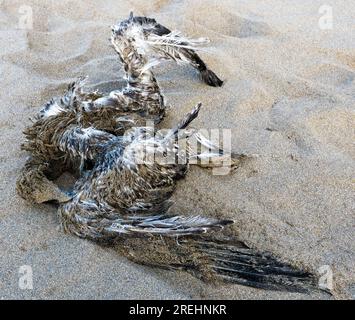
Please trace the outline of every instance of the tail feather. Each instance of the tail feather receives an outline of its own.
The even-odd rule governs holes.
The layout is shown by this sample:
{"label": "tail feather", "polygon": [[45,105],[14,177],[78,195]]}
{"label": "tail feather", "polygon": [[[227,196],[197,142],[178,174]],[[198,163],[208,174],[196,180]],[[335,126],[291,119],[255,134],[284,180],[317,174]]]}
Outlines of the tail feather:
{"label": "tail feather", "polygon": [[263,289],[294,292],[308,292],[317,288],[315,277],[311,274],[279,261],[269,254],[257,252],[254,250],[239,245],[233,245],[201,240],[203,241],[189,241],[185,243],[190,246],[194,246],[195,250],[201,253],[208,261],[208,266],[212,273],[212,277],[220,281],[239,284]]}

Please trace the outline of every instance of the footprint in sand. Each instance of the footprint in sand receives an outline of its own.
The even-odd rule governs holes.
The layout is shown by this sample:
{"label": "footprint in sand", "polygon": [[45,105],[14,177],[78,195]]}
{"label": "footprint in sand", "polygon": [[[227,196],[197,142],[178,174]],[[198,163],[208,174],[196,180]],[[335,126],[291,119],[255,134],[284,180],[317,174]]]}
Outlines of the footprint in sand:
{"label": "footprint in sand", "polygon": [[355,122],[355,112],[349,108],[348,110],[343,108],[338,107],[333,109],[319,112],[311,115],[305,120],[305,124],[308,128],[312,135],[324,144],[329,144],[349,155],[353,157],[355,156],[354,146],[355,132],[354,126]]}
{"label": "footprint in sand", "polygon": [[[242,80],[235,84],[233,87],[234,94],[230,96],[232,96],[232,100],[230,101],[230,105],[233,106],[233,110],[228,111],[235,115],[236,118],[253,115],[260,112],[266,111],[271,109],[275,101],[274,97],[268,93],[267,89],[260,84],[256,82],[248,80]],[[239,101],[236,105],[235,101]]]}
{"label": "footprint in sand", "polygon": [[309,69],[306,74],[306,77],[316,82],[319,82],[328,85],[345,88],[353,85],[355,77],[355,72],[351,71],[349,68],[328,63],[330,64],[323,64],[319,66]]}
{"label": "footprint in sand", "polygon": [[47,58],[55,59],[57,63],[58,62],[62,62],[70,60],[74,58],[82,55],[89,51],[93,36],[88,32],[75,32],[75,29],[60,32],[40,33],[33,33],[29,34],[28,38],[31,49],[36,55],[46,59]]}
{"label": "footprint in sand", "polygon": [[319,109],[317,102],[307,98],[301,98],[293,100],[285,99],[281,100],[274,104],[269,114],[270,120],[270,125],[268,129],[270,131],[274,131],[279,133],[283,136],[285,140],[289,140],[290,144],[294,147],[297,152],[301,152],[303,154],[313,153],[314,150],[318,142],[313,136],[309,130],[308,126],[305,124],[309,117]]}

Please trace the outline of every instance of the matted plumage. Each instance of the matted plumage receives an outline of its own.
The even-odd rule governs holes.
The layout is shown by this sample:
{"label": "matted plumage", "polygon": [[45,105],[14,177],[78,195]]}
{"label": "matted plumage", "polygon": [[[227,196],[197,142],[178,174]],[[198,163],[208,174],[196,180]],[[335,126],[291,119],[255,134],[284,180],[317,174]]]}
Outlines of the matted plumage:
{"label": "matted plumage", "polygon": [[[172,213],[170,198],[175,189],[176,181],[186,175],[192,159],[206,160],[203,167],[214,167],[223,166],[227,157],[231,167],[236,168],[249,158],[244,155],[236,155],[222,150],[196,131],[187,127],[199,114],[201,103],[191,110],[177,125],[166,132],[157,134],[154,128],[146,127],[147,120],[158,123],[164,118],[166,107],[162,93],[151,69],[163,60],[173,60],[179,63],[187,63],[199,71],[204,82],[211,86],[220,87],[223,83],[206,65],[196,52],[196,47],[207,42],[204,38],[190,39],[157,23],[153,18],[136,17],[131,14],[129,18],[112,27],[111,41],[124,67],[127,84],[124,89],[113,91],[106,95],[97,91],[89,92],[84,89],[85,79],[81,78],[70,85],[63,97],[53,99],[45,105],[24,133],[26,139],[22,148],[31,154],[17,182],[17,191],[26,200],[36,203],[57,201],[60,220],[64,230],[80,237],[115,246],[122,254],[139,263],[165,268],[187,270],[203,280],[232,282],[267,289],[295,291],[308,291],[316,288],[316,278],[311,274],[280,262],[269,254],[250,249],[236,239],[225,238],[219,231],[233,222],[229,220],[195,215],[184,216]],[[70,193],[62,190],[52,181],[67,170],[77,176],[77,180]],[[210,150],[206,153],[197,153],[189,147],[184,151],[179,143],[183,142],[188,146],[191,141],[196,141]],[[156,155],[162,155],[163,160],[167,154],[172,154],[175,161],[157,161]]]}

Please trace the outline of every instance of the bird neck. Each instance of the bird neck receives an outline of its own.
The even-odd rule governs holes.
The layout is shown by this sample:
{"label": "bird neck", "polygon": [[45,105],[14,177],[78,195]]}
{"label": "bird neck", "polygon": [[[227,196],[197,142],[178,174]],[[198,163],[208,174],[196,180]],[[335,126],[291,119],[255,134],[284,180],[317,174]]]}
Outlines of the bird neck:
{"label": "bird neck", "polygon": [[165,111],[165,107],[164,98],[158,83],[151,69],[153,64],[149,62],[145,55],[139,54],[135,49],[130,47],[124,50],[120,55],[124,68],[126,74],[127,86],[125,90],[128,94],[134,96],[135,103],[142,104],[147,109],[147,113],[161,117]]}

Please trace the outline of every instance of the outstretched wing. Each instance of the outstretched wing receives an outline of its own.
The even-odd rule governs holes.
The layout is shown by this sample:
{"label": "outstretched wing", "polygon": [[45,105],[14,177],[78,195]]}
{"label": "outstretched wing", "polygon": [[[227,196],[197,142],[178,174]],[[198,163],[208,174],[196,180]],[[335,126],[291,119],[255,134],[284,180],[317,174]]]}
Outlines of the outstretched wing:
{"label": "outstretched wing", "polygon": [[174,239],[166,238],[162,240],[158,237],[146,237],[126,239],[120,243],[121,252],[137,263],[174,270],[178,269],[187,271],[199,278],[206,281],[218,281],[271,290],[295,292],[307,292],[319,290],[317,277],[313,274],[281,261],[270,253],[258,251],[248,247],[241,242],[224,237],[219,233],[212,235],[204,235]]}

